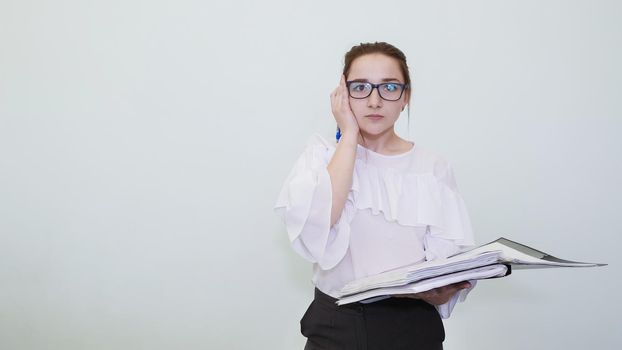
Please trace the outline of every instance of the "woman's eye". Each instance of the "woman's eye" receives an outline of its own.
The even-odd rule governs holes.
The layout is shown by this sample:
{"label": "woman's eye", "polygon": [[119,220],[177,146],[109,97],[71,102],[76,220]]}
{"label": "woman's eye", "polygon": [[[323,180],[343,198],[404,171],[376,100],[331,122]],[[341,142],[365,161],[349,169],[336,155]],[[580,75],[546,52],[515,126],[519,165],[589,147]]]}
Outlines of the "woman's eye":
{"label": "woman's eye", "polygon": [[365,84],[356,84],[355,86],[354,84],[353,90],[356,91],[365,91],[366,89],[366,88]]}
{"label": "woman's eye", "polygon": [[395,84],[386,84],[385,86],[385,90],[389,92],[393,92],[398,90],[398,86]]}

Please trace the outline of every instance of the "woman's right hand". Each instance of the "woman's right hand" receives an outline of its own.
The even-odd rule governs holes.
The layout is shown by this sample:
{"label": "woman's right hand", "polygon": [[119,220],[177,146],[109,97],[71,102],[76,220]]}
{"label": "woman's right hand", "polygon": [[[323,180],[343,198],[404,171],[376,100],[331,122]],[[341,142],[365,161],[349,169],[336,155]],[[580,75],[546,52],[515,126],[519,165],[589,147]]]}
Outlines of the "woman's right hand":
{"label": "woman's right hand", "polygon": [[344,75],[342,75],[340,81],[339,86],[330,94],[332,111],[334,117],[340,129],[342,134],[350,133],[354,134],[358,134],[359,130],[358,124],[350,106],[349,99],[349,95],[347,89]]}
{"label": "woman's right hand", "polygon": [[437,288],[423,292],[412,294],[393,295],[393,297],[403,298],[407,298],[420,299],[427,302],[432,305],[441,305],[447,303],[453,296],[455,294],[461,290],[471,288],[471,282],[465,281]]}

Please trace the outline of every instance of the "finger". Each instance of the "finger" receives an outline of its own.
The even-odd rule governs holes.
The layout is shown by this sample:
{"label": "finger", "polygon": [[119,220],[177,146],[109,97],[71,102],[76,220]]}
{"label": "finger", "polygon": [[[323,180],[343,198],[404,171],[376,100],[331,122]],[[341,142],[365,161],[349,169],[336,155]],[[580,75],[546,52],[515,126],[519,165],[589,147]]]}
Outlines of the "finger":
{"label": "finger", "polygon": [[331,95],[331,96],[335,101],[336,102],[340,102],[342,99],[341,94],[341,90],[342,89],[336,88]]}
{"label": "finger", "polygon": [[342,99],[344,103],[348,103],[349,106],[349,95],[347,89],[348,88],[344,85],[341,90],[340,92]]}
{"label": "finger", "polygon": [[343,92],[347,91],[347,87],[345,77],[343,74],[340,81],[340,90]]}
{"label": "finger", "polygon": [[458,284],[454,284],[447,286],[446,291],[447,293],[451,293],[452,294],[462,289],[463,289],[462,285],[457,283]]}
{"label": "finger", "polygon": [[341,90],[340,87],[336,87],[331,93],[331,95],[335,95]]}
{"label": "finger", "polygon": [[392,297],[403,298],[408,298],[417,299],[417,294],[394,294],[396,295],[392,295]]}
{"label": "finger", "polygon": [[458,290],[469,288],[471,287],[471,284],[467,281],[463,281],[465,282],[461,282],[453,284],[452,286],[456,286],[454,287]]}
{"label": "finger", "polygon": [[433,297],[437,295],[439,291],[437,290],[439,289],[433,289],[431,290],[430,290],[423,292],[420,293],[422,297],[427,297],[425,298],[432,297]]}

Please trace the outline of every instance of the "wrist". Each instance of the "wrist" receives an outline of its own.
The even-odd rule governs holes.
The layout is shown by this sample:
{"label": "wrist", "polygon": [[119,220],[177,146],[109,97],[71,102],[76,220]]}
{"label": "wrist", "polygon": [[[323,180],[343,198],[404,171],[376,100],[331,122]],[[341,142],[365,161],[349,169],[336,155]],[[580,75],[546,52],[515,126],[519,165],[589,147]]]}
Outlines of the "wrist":
{"label": "wrist", "polygon": [[346,130],[341,130],[341,133],[340,142],[358,144],[358,139],[359,135],[358,131]]}

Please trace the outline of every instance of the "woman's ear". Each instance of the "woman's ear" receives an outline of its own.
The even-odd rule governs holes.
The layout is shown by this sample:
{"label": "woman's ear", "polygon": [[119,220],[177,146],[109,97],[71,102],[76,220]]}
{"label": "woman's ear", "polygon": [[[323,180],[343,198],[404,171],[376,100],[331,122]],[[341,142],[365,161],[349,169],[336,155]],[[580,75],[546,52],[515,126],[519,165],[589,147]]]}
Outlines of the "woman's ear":
{"label": "woman's ear", "polygon": [[404,104],[403,105],[401,110],[404,111],[404,110],[409,103],[410,102],[411,92],[410,94],[411,90],[409,89],[408,88],[405,92]]}

